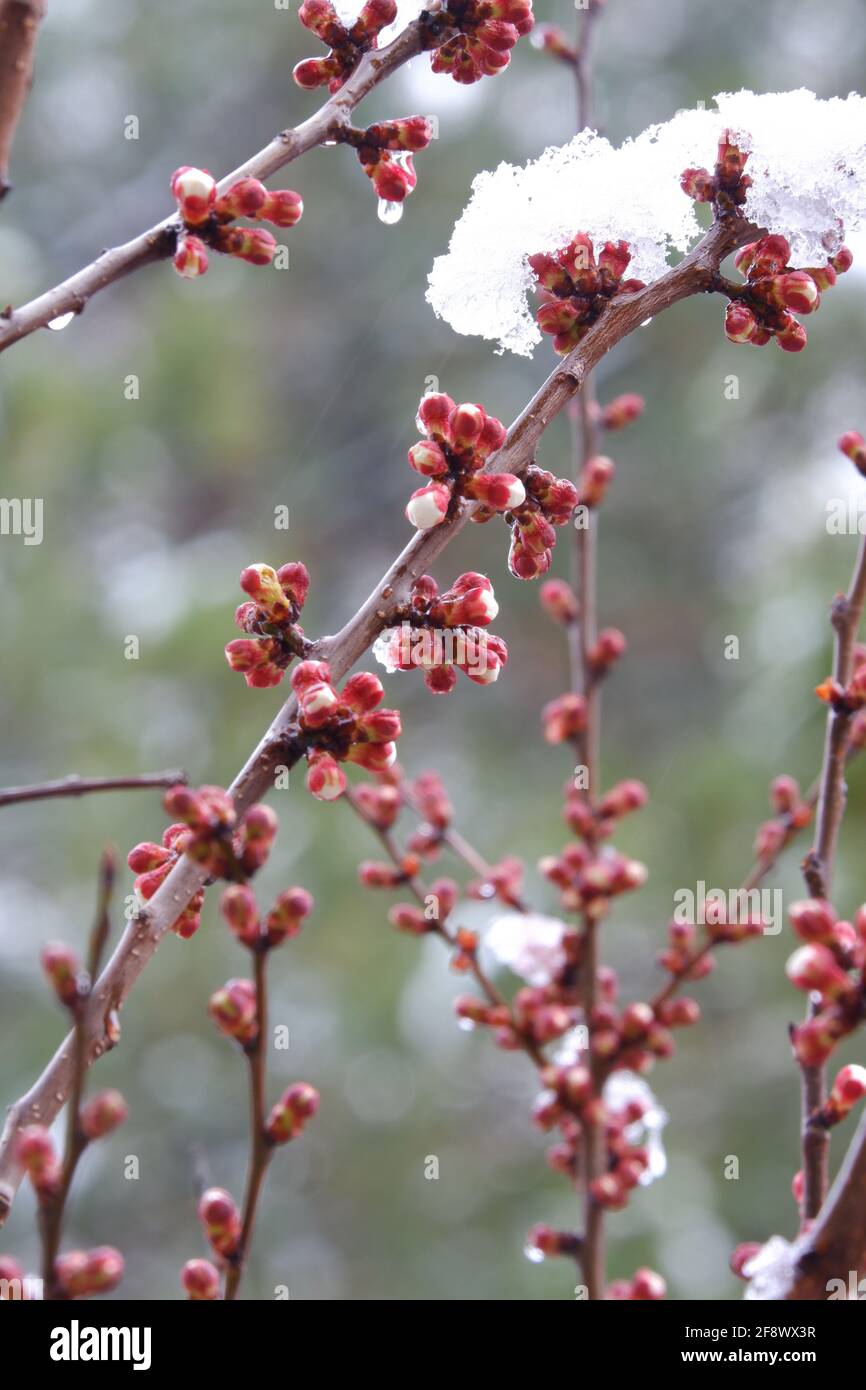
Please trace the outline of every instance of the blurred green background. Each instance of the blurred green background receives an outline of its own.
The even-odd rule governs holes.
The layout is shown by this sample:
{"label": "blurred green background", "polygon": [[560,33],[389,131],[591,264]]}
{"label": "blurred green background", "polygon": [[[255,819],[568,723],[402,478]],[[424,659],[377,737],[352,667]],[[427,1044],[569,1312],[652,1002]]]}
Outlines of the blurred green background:
{"label": "blurred green background", "polygon": [[[2,783],[186,767],[194,781],[228,782],[280,704],[283,691],[249,691],[223,662],[243,563],[303,559],[312,573],[307,633],[337,630],[409,536],[401,508],[415,484],[404,459],[427,378],[509,421],[552,368],[547,343],[530,363],[453,334],[423,302],[427,272],[467,199],[473,174],[504,159],[518,163],[572,134],[574,101],[568,71],[521,41],[508,73],[465,90],[416,60],[362,107],[363,121],[418,112],[439,116],[439,139],[418,159],[419,185],[397,227],[378,222],[373,191],[348,149],[318,149],[271,182],[303,193],[305,219],[289,234],[290,269],[261,271],[221,257],[201,283],[182,282],[163,264],[113,287],[62,333],[39,332],[2,358],[3,495],[44,498],[44,544],[2,538]],[[811,688],[828,670],[827,601],[847,580],[857,540],[826,533],[826,503],[863,487],[833,446],[842,429],[863,428],[864,278],[857,268],[827,297],[800,357],[728,345],[719,301],[686,302],[628,340],[602,365],[600,394],[639,390],[649,402],[640,424],[609,442],[620,469],[602,520],[601,621],[625,629],[630,650],[604,694],[604,778],[642,777],[653,799],[617,841],[651,868],[646,890],[622,902],[605,929],[605,950],[631,996],[646,997],[660,977],[653,963],[678,886],[736,886],[746,869],[770,778],[784,769],[808,782],[819,766],[823,719]],[[299,776],[273,798],[282,830],[260,885],[263,903],[292,881],[312,890],[318,907],[305,933],[274,959],[274,1019],[290,1025],[291,1051],[273,1056],[271,1090],[303,1077],[322,1091],[320,1118],[272,1167],[245,1293],[266,1299],[283,1283],[295,1299],[570,1299],[573,1273],[562,1261],[530,1266],[521,1250],[530,1223],[574,1224],[577,1200],[544,1163],[545,1139],[528,1122],[534,1077],[521,1060],[455,1028],[450,1001],[462,988],[437,943],[399,938],[384,917],[393,895],[360,891],[354,866],[376,848],[346,807],[312,802]],[[50,5],[0,228],[0,302],[21,302],[168,212],[167,178],[180,162],[225,172],[318,104],[290,81],[292,64],[321,46],[273,2],[69,0]],[[790,942],[783,934],[722,955],[716,975],[697,987],[706,1018],[650,1080],[668,1113],[669,1174],[610,1220],[612,1276],[647,1262],[666,1275],[672,1298],[738,1298],[726,1261],[734,1243],[796,1228],[789,1183],[797,1161],[798,1089],[785,1034],[803,1004],[782,976]],[[66,1244],[115,1243],[126,1255],[125,1298],[176,1299],[181,1262],[204,1251],[195,1215],[195,1171],[240,1193],[245,1159],[245,1067],[205,1017],[208,994],[246,966],[210,899],[194,940],[167,939],[123,1013],[123,1041],[90,1084],[119,1084],[131,1104],[128,1125],[87,1157],[77,1185]],[[471,566],[493,577],[512,659],[500,683],[435,700],[414,677],[388,677],[388,697],[406,716],[400,759],[409,771],[439,768],[480,851],[524,856],[534,905],[555,906],[533,865],[564,842],[559,800],[569,758],[540,742],[536,710],[565,684],[561,635],[538,617],[537,588],[508,577],[502,526],[464,532],[436,569],[444,583]],[[822,96],[848,92],[864,69],[860,4],[610,0],[597,35],[597,110],[604,131],[616,141],[724,89],[813,87]],[[100,846],[158,837],[165,820],[156,794],[138,792],[0,810],[1,1095],[5,1104],[27,1086],[62,1036],[63,1021],[39,977],[38,949],[50,937],[85,940]],[[847,913],[860,902],[866,772],[854,771],[835,901]],[[23,1191],[0,1245],[35,1266],[32,1197]],[[568,469],[568,426],[561,420],[544,436],[540,463]],[[575,12],[564,0],[538,0],[537,16],[574,28]],[[795,852],[774,882],[800,896]],[[274,531],[274,506],[290,507],[291,532]],[[140,1156],[140,1180],[123,1179],[125,1155]],[[739,636],[740,660],[723,659],[726,635]],[[723,1178],[725,1156],[740,1157],[739,1181]],[[490,912],[476,904],[461,919],[482,927]],[[124,659],[126,635],[140,637],[140,660]],[[424,1180],[426,1156],[439,1156],[440,1180]],[[127,115],[140,118],[139,140],[123,138]],[[140,399],[124,399],[129,373],[140,378]],[[725,398],[728,374],[739,375],[739,399]]]}

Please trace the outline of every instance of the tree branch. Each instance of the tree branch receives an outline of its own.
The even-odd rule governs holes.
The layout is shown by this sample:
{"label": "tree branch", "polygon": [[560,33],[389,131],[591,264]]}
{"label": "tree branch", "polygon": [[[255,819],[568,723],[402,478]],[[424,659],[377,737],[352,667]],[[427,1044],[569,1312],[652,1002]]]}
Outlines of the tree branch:
{"label": "tree branch", "polygon": [[[823,763],[821,772],[814,847],[804,862],[804,872],[811,894],[825,899],[830,897],[834,859],[846,798],[845,770],[848,738],[852,717],[852,711],[831,706],[827,718]],[[803,1197],[803,1220],[812,1220],[818,1215],[827,1194],[830,1135],[828,1130],[808,1124],[811,1114],[824,1103],[826,1090],[825,1067],[801,1065],[801,1138],[804,1186]],[[854,650],[866,595],[866,537],[862,537],[848,595],[838,594],[831,607],[831,622],[835,633],[833,677],[844,688],[852,676]]]}
{"label": "tree branch", "polygon": [[0,0],[0,202],[5,198],[12,186],[8,179],[12,146],[17,126],[33,81],[34,57],[38,30],[46,9],[45,0]]}
{"label": "tree branch", "polygon": [[[715,224],[679,264],[643,290],[614,299],[580,344],[557,366],[511,426],[501,449],[488,460],[487,471],[525,472],[548,425],[578,391],[588,372],[618,343],[650,318],[693,294],[707,291],[721,261],[739,246],[756,238],[756,229],[740,219],[725,219]],[[185,857],[177,863],[148,904],[133,917],[95,987],[85,1016],[92,1062],[108,1047],[106,1018],[120,1008],[178,914],[205,882],[203,871]],[[468,520],[469,508],[464,505],[453,517],[431,530],[413,537],[357,612],[338,633],[315,642],[311,656],[330,663],[333,680],[340,681],[388,623],[390,614],[408,599],[412,581],[427,571]],[[71,1076],[70,1043],[67,1038],[31,1089],[10,1108],[0,1142],[0,1225],[8,1214],[20,1176],[13,1155],[14,1137],[20,1128],[36,1119],[49,1124],[68,1095]],[[291,765],[294,756],[287,752],[287,733],[298,712],[293,696],[282,707],[229,788],[241,813],[273,786],[277,766]]]}
{"label": "tree branch", "polygon": [[[422,21],[415,20],[388,47],[365,54],[343,87],[297,128],[282,131],[257,153],[221,180],[218,191],[223,192],[240,178],[253,177],[263,180],[330,138],[335,130],[347,124],[352,111],[377,85],[421,51]],[[0,352],[67,312],[80,313],[95,295],[128,274],[173,254],[179,219],[175,213],[126,243],[103,252],[94,261],[58,285],[19,308],[0,313]],[[435,0],[428,8],[428,13],[441,9],[440,0]]]}
{"label": "tree branch", "polygon": [[187,775],[183,770],[177,769],[158,773],[116,778],[83,778],[76,774],[52,781],[24,786],[0,789],[0,807],[29,801],[79,796],[104,791],[169,787],[179,783],[186,784],[188,780]]}

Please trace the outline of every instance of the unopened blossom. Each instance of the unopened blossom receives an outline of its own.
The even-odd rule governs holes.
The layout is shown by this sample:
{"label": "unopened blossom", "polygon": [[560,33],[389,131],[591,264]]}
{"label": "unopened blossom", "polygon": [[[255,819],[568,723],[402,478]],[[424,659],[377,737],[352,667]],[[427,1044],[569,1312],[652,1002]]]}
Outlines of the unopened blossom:
{"label": "unopened blossom", "polygon": [[235,623],[247,636],[229,642],[225,649],[226,658],[231,668],[243,673],[247,685],[253,688],[268,688],[279,684],[293,659],[303,654],[307,646],[303,630],[298,621],[309,591],[309,574],[301,562],[289,562],[277,570],[264,562],[248,566],[241,572],[240,585],[248,600],[236,609]]}
{"label": "unopened blossom", "polygon": [[634,1116],[624,1131],[628,1143],[641,1146],[646,1150],[647,1163],[639,1178],[640,1185],[649,1185],[667,1172],[667,1161],[662,1135],[669,1118],[644,1079],[628,1070],[618,1069],[612,1073],[605,1083],[602,1095],[605,1106],[614,1115]]}
{"label": "unopened blossom", "polygon": [[496,681],[509,656],[503,640],[484,630],[499,612],[491,581],[483,574],[469,572],[458,577],[449,589],[441,593],[435,580],[426,574],[413,581],[409,602],[394,612],[401,625],[385,629],[373,645],[373,655],[388,671],[420,669],[424,672],[425,685],[435,694],[449,694],[455,687],[460,670],[476,684],[487,685]]}
{"label": "unopened blossom", "polygon": [[496,513],[507,513],[523,503],[526,494],[523,482],[515,474],[484,471],[486,462],[504,444],[506,432],[502,423],[478,404],[468,403],[458,404],[443,393],[429,393],[421,399],[415,424],[425,437],[410,448],[407,458],[411,467],[430,481],[412,494],[406,509],[407,518],[418,530],[430,530],[454,513],[460,498],[479,504],[472,516],[474,521],[486,521]]}
{"label": "unopened blossom", "polygon": [[260,221],[268,221],[285,229],[295,225],[303,213],[302,197],[292,190],[269,191],[258,180],[249,177],[239,180],[218,197],[216,181],[208,171],[190,166],[182,166],[173,173],[170,186],[177,203],[182,226],[178,234],[173,264],[178,274],[185,278],[197,278],[206,273],[209,265],[208,249],[234,256],[255,265],[269,264],[273,257],[277,243],[272,234],[266,230],[235,225],[235,219],[243,217]]}
{"label": "unopened blossom", "polygon": [[119,1285],[124,1273],[124,1261],[122,1256],[114,1247],[103,1246],[87,1251],[74,1251],[59,1255],[55,1263],[55,1281],[66,1297],[71,1298],[85,1297],[90,1295],[108,1293]]}
{"label": "unopened blossom", "polygon": [[349,26],[343,24],[330,0],[303,0],[298,13],[299,21],[329,49],[327,57],[303,59],[293,70],[294,81],[306,91],[325,86],[333,93],[340,89],[364,53],[377,48],[379,33],[394,22],[397,15],[397,0],[366,0],[356,21]]}
{"label": "unopened blossom", "polygon": [[292,675],[292,686],[298,701],[298,716],[293,735],[304,748],[308,763],[307,788],[319,800],[333,800],[345,790],[346,781],[340,762],[351,762],[373,773],[386,771],[396,759],[396,741],[402,731],[399,710],[377,708],[384,696],[384,688],[376,676],[368,672],[359,672],[349,678],[339,692],[332,683],[327,663],[306,660],[297,666]]}
{"label": "unopened blossom", "polygon": [[541,332],[553,336],[553,347],[559,355],[566,355],[579,343],[616,295],[644,288],[643,280],[624,278],[631,258],[630,246],[624,241],[605,241],[597,255],[593,241],[587,233],[580,231],[567,244],[554,253],[538,252],[529,256],[528,263],[536,278],[537,290],[542,303],[536,317]]}
{"label": "unopened blossom", "polygon": [[215,1251],[223,1257],[231,1257],[236,1251],[239,1245],[241,1234],[241,1219],[236,1203],[229,1192],[222,1188],[212,1187],[205,1191],[199,1201],[198,1214],[208,1240]]}
{"label": "unopened blossom", "polygon": [[537,988],[549,984],[564,966],[566,959],[563,943],[566,924],[559,919],[541,914],[510,912],[495,918],[485,934],[484,943],[499,963]]}
{"label": "unopened blossom", "polygon": [[510,52],[520,37],[529,33],[533,27],[532,0],[449,0],[441,18],[442,27],[457,28],[460,32],[435,48],[432,35],[426,46],[434,47],[431,63],[433,72],[449,74],[459,84],[472,84],[486,75],[495,75],[510,63]]}
{"label": "unopened blossom", "polygon": [[320,1098],[317,1090],[307,1083],[296,1083],[286,1089],[270,1113],[266,1127],[267,1136],[274,1144],[281,1144],[298,1137],[302,1132],[308,1120],[316,1114],[319,1107]]}
{"label": "unopened blossom", "polygon": [[87,1138],[93,1140],[107,1135],[124,1123],[128,1115],[128,1107],[121,1093],[115,1089],[109,1089],[96,1094],[87,1101],[81,1109],[80,1126],[83,1133]]}
{"label": "unopened blossom", "polygon": [[186,1262],[181,1272],[181,1285],[191,1301],[214,1301],[220,1298],[220,1276],[218,1271],[210,1261],[199,1257]]}

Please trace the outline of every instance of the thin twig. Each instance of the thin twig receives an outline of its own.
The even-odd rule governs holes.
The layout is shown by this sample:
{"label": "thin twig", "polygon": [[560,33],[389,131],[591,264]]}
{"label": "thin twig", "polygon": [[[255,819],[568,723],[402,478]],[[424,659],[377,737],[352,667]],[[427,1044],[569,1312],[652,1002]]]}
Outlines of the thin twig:
{"label": "thin twig", "polygon": [[[814,847],[804,862],[804,873],[811,893],[825,899],[830,899],[833,866],[846,797],[845,773],[849,732],[853,714],[846,706],[831,706],[827,716],[823,764],[820,780]],[[827,1129],[808,1124],[810,1116],[823,1105],[826,1093],[825,1065],[808,1066],[801,1063],[801,1137],[803,1168],[803,1219],[809,1221],[818,1216],[827,1194],[830,1134]],[[852,676],[854,650],[866,596],[866,539],[865,535],[861,540],[850,586],[847,595],[837,595],[831,609],[831,622],[834,632],[833,678],[844,688]]]}
{"label": "thin twig", "polygon": [[166,788],[180,783],[185,784],[189,781],[185,771],[178,769],[157,773],[115,778],[84,778],[74,774],[64,778],[36,784],[0,789],[0,806],[38,800],[80,796],[105,791],[157,788]]}
{"label": "thin twig", "polygon": [[[423,21],[415,20],[386,48],[366,53],[343,86],[300,126],[282,131],[252,157],[221,180],[219,188],[221,193],[241,178],[252,177],[263,180],[334,136],[334,132],[348,122],[352,110],[379,84],[421,51]],[[174,213],[126,243],[107,250],[69,278],[24,305],[0,314],[0,352],[67,312],[81,313],[94,296],[126,275],[172,255],[180,222]],[[439,0],[433,0],[426,13],[437,12],[441,7]]]}
{"label": "thin twig", "polygon": [[258,1029],[255,1040],[246,1049],[249,1069],[250,1119],[250,1150],[247,1179],[242,1216],[242,1231],[239,1245],[226,1274],[224,1297],[227,1301],[235,1300],[243,1273],[248,1261],[259,1200],[273,1150],[266,1133],[266,1106],[265,1093],[267,1062],[267,1035],[268,1019],[267,996],[267,966],[270,953],[265,949],[254,952],[254,972]]}
{"label": "thin twig", "polygon": [[8,178],[12,146],[16,130],[33,81],[34,57],[38,30],[46,9],[45,0],[0,0],[0,202],[12,188]]}
{"label": "thin twig", "polygon": [[[738,219],[716,223],[678,265],[644,290],[616,298],[571,353],[561,361],[510,428],[502,448],[487,461],[487,471],[509,471],[521,476],[531,463],[543,432],[580,388],[585,377],[607,352],[649,318],[694,294],[705,292],[719,263],[735,248],[756,237],[755,227]],[[184,856],[175,866],[150,901],[132,919],[94,989],[86,1017],[90,1062],[107,1050],[105,1016],[120,1008],[179,913],[206,881],[202,869]],[[433,530],[414,536],[356,613],[337,634],[314,643],[313,656],[329,663],[333,680],[340,681],[388,624],[390,614],[407,600],[413,580],[427,571],[468,520],[470,508],[465,507]],[[48,1123],[68,1095],[71,1077],[71,1044],[67,1038],[28,1092],[10,1107],[0,1141],[0,1225],[7,1216],[21,1175],[14,1157],[14,1139],[20,1129],[38,1115]],[[297,760],[287,753],[287,738],[298,711],[294,695],[282,707],[229,788],[240,814],[274,785],[276,770]]]}
{"label": "thin twig", "polygon": [[87,1037],[84,1023],[86,1002],[93,982],[97,978],[101,961],[110,931],[110,906],[115,877],[115,856],[113,850],[107,849],[100,860],[97,911],[90,936],[86,973],[74,1006],[75,1018],[72,1080],[67,1108],[66,1136],[59,1188],[40,1208],[40,1222],[44,1298],[51,1301],[60,1297],[55,1273],[68,1197],[78,1163],[89,1142],[81,1127],[81,1105],[87,1068]]}

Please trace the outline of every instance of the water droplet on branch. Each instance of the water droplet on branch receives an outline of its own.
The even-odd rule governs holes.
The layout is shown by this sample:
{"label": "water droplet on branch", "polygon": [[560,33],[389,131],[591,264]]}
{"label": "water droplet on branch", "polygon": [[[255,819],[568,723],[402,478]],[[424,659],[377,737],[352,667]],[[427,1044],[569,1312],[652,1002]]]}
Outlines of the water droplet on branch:
{"label": "water droplet on branch", "polygon": [[74,311],[69,311],[48,322],[47,327],[53,331],[60,331],[66,327],[76,316]]}
{"label": "water droplet on branch", "polygon": [[378,217],[380,221],[386,225],[394,225],[399,222],[403,214],[403,203],[383,199],[379,199],[378,204]]}

